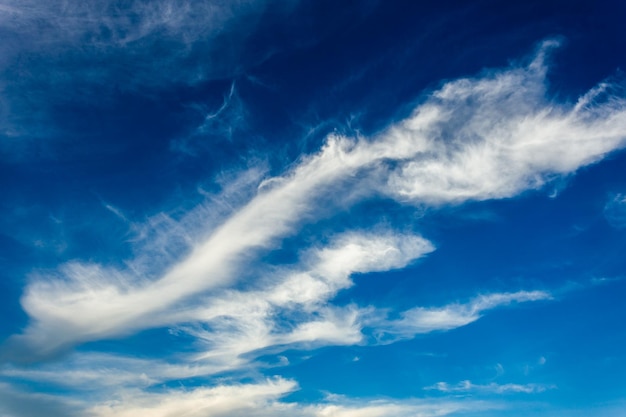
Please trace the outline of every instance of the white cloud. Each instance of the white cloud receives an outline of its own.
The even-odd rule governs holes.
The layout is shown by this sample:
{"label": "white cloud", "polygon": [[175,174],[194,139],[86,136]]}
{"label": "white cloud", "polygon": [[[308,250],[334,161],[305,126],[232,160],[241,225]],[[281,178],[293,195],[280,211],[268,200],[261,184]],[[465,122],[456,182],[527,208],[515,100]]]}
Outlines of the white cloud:
{"label": "white cloud", "polygon": [[430,399],[426,400],[409,398],[397,400],[365,399],[354,399],[339,395],[328,395],[325,400],[317,403],[301,403],[281,400],[299,388],[295,381],[281,378],[270,378],[260,381],[243,384],[224,384],[183,388],[150,390],[118,388],[112,387],[100,392],[100,397],[86,396],[82,392],[77,399],[21,392],[6,384],[0,384],[0,411],[16,417],[37,417],[42,415],[59,416],[121,417],[130,416],[162,417],[175,416],[202,417],[238,417],[242,416],[261,417],[403,417],[410,416],[429,417],[453,415],[469,411],[478,412],[502,407],[494,402],[467,400]]}
{"label": "white cloud", "polygon": [[[35,356],[51,354],[77,343],[128,334],[145,328],[172,324],[173,316],[182,321],[199,319],[179,310],[182,304],[194,306],[200,294],[216,302],[203,311],[213,326],[233,326],[241,335],[248,335],[241,322],[218,319],[221,295],[226,305],[241,294],[224,291],[251,262],[259,249],[272,249],[281,238],[294,234],[302,223],[333,214],[333,209],[380,193],[417,204],[438,204],[511,197],[523,191],[540,187],[555,175],[568,174],[625,145],[626,133],[626,100],[604,87],[593,90],[574,105],[557,103],[546,98],[544,52],[555,44],[547,41],[529,66],[515,66],[478,77],[452,81],[424,99],[411,116],[369,139],[331,136],[319,153],[304,157],[283,175],[264,181],[249,202],[236,209],[208,234],[190,242],[189,255],[147,277],[136,271],[75,262],[61,266],[55,274],[33,277],[21,301],[32,322],[27,329],[12,340],[19,350]],[[304,275],[290,283],[304,286],[294,291],[285,286],[282,297],[310,297],[312,305],[349,284],[343,264],[351,273],[397,268],[432,249],[420,238],[399,238],[393,248],[380,241],[371,247],[345,245],[341,252],[320,252],[319,272],[325,279]],[[410,309],[395,326],[395,332],[410,334],[460,326],[476,320],[482,311],[513,301],[524,301],[523,297],[543,297],[542,293],[515,293],[476,299],[469,305],[450,306],[444,309]],[[310,339],[319,334],[336,341],[333,335],[339,329],[356,329],[358,325],[344,320],[331,315],[296,328],[300,338]],[[267,318],[269,297],[250,304],[260,310],[250,331],[260,332],[247,350],[264,346],[271,323]],[[196,227],[203,230],[201,217],[185,225],[182,235]],[[382,250],[384,255],[370,261],[360,255]],[[273,303],[278,303],[280,290],[269,285],[275,291]]]}
{"label": "white cloud", "polygon": [[[185,306],[179,306],[161,315],[151,316],[144,326],[160,326],[184,323],[179,329],[190,334],[196,338],[203,353],[195,356],[196,360],[203,360],[203,366],[193,368],[194,376],[201,368],[205,375],[248,365],[251,358],[250,353],[268,348],[276,351],[293,344],[311,347],[329,344],[340,345],[359,343],[362,339],[360,310],[354,306],[336,308],[328,305],[328,301],[339,291],[354,285],[350,277],[355,272],[362,273],[400,268],[435,249],[429,242],[418,236],[394,234],[380,231],[376,234],[351,232],[339,236],[326,247],[311,249],[303,255],[302,270],[276,270],[263,282],[247,290],[217,290]],[[115,271],[88,270],[83,264],[70,265],[66,273],[76,277],[87,296],[79,296],[77,292],[61,292],[47,305],[54,314],[53,305],[62,306],[61,311],[65,316],[65,324],[46,323],[48,333],[34,333],[28,341],[45,353],[46,349],[62,347],[48,344],[50,337],[62,342],[64,337],[85,336],[79,333],[81,326],[94,332],[109,332],[112,326],[120,326],[117,315],[111,317],[111,322],[97,323],[93,315],[98,303],[106,303],[116,299],[119,293],[112,286],[96,287],[105,277],[110,282]],[[72,306],[76,302],[85,304],[83,313],[74,317],[65,304]],[[119,276],[118,286],[126,285],[125,276]],[[288,317],[291,324],[285,327],[281,321]],[[119,305],[123,312],[133,307]],[[50,286],[48,291],[54,291],[55,287]],[[89,311],[87,303],[93,303]],[[121,375],[125,375],[123,364]]]}
{"label": "white cloud", "polygon": [[39,417],[43,415],[51,417],[68,417],[81,416],[81,402],[77,401],[60,398],[54,395],[22,391],[6,383],[0,382],[0,416],[5,417]]}
{"label": "white cloud", "polygon": [[90,352],[74,352],[62,361],[54,361],[41,364],[37,367],[22,367],[5,364],[0,370],[0,375],[11,378],[46,383],[79,391],[105,391],[113,389],[141,389],[157,385],[174,380],[183,380],[196,377],[202,377],[223,371],[224,367],[218,367],[210,363],[191,362],[186,360],[168,362],[163,359],[149,359]]}
{"label": "white cloud", "polygon": [[[288,345],[306,346],[311,347],[329,344],[338,345],[356,344],[362,340],[361,327],[361,311],[355,306],[336,308],[327,304],[338,291],[351,287],[353,283],[350,277],[355,272],[365,273],[400,268],[434,249],[428,241],[416,236],[385,234],[359,234],[352,232],[340,236],[325,248],[309,250],[304,256],[307,269],[299,271],[277,271],[262,289],[246,291],[230,291],[203,301],[204,307],[184,313],[190,316],[179,319],[184,322],[199,322],[205,325],[182,328],[206,343],[205,352],[198,358],[225,361],[231,366],[242,365],[241,355],[273,346],[272,350],[279,350]],[[281,321],[287,318],[291,324],[285,327]]]}
{"label": "white cloud", "polygon": [[[191,335],[197,340],[199,353],[190,357],[180,357],[171,363],[165,361],[141,359],[99,354],[75,353],[61,365],[54,363],[42,364],[36,370],[6,367],[0,371],[0,375],[49,382],[82,390],[116,386],[138,388],[154,386],[168,381],[210,376],[220,372],[261,365],[253,362],[256,357],[270,353],[275,354],[290,347],[311,348],[327,345],[350,345],[363,342],[362,327],[371,328],[380,343],[388,343],[435,331],[447,331],[476,321],[488,310],[514,303],[551,299],[550,294],[540,291],[490,294],[477,297],[464,304],[457,303],[438,308],[414,308],[404,312],[399,320],[388,320],[382,316],[383,312],[370,309],[360,310],[353,306],[340,308],[327,306],[322,300],[330,298],[330,291],[322,291],[311,297],[295,298],[273,297],[275,289],[290,283],[288,279],[278,283],[273,290],[240,292],[231,291],[228,296],[221,294],[213,300],[206,300],[208,307],[185,312],[186,320],[202,324],[191,326],[183,326],[178,329]],[[286,318],[293,323],[286,327],[282,322]],[[352,285],[348,279],[344,287]]]}
{"label": "white cloud", "polygon": [[399,417],[412,416],[429,417],[449,415],[464,411],[480,411],[496,408],[495,404],[486,402],[472,401],[420,400],[410,399],[393,401],[385,400],[353,400],[340,396],[335,396],[322,403],[304,404],[279,401],[281,397],[296,389],[297,385],[292,381],[281,379],[275,379],[259,383],[184,390],[172,390],[160,393],[126,392],[118,400],[108,401],[92,408],[89,415],[100,417],[117,416],[134,416],[163,417],[175,415],[182,415],[193,417],[221,416],[226,417],[242,416],[301,417]]}
{"label": "white cloud", "polygon": [[494,407],[486,405],[470,407],[464,404],[451,402],[438,404],[417,404],[407,401],[407,404],[388,402],[374,402],[371,404],[363,406],[352,406],[330,405],[318,407],[312,415],[316,417],[398,417],[413,416],[426,417],[445,416],[470,409],[475,410],[482,410]]}
{"label": "white cloud", "polygon": [[171,149],[193,155],[195,155],[197,149],[204,145],[205,146],[215,147],[218,142],[225,141],[232,141],[235,132],[241,131],[245,131],[247,110],[245,105],[236,88],[235,82],[233,82],[228,92],[224,97],[223,102],[217,109],[209,109],[201,105],[195,105],[196,110],[200,112],[204,115],[204,121],[192,134],[173,140],[170,144]]}
{"label": "white cloud", "polygon": [[557,387],[553,385],[537,384],[516,384],[512,383],[502,384],[493,383],[485,384],[475,384],[468,380],[464,380],[457,384],[451,385],[445,382],[439,382],[431,386],[424,388],[427,390],[435,390],[447,393],[476,392],[485,393],[505,394],[512,393],[526,393],[524,394],[540,393]]}
{"label": "white cloud", "polygon": [[[554,47],[554,42],[546,42],[533,62],[528,66],[493,73],[480,78],[455,80],[444,85],[415,110],[412,116],[383,134],[394,150],[399,150],[407,160],[389,174],[386,191],[400,198],[418,202],[441,203],[511,197],[525,190],[539,188],[556,175],[568,174],[581,167],[600,160],[603,156],[625,145],[626,103],[623,97],[607,97],[607,89],[593,89],[574,106],[550,101],[545,97],[545,78],[547,69],[543,61],[546,48]],[[411,148],[410,143],[428,144],[423,154],[416,154]]]}
{"label": "white cloud", "polygon": [[466,303],[455,303],[440,307],[427,308],[423,307],[417,307],[403,312],[400,319],[387,321],[383,320],[377,323],[377,334],[383,339],[388,336],[397,338],[411,338],[418,334],[449,330],[467,325],[481,318],[484,312],[509,304],[552,299],[551,295],[543,291],[519,291],[512,293],[497,293],[478,296]]}

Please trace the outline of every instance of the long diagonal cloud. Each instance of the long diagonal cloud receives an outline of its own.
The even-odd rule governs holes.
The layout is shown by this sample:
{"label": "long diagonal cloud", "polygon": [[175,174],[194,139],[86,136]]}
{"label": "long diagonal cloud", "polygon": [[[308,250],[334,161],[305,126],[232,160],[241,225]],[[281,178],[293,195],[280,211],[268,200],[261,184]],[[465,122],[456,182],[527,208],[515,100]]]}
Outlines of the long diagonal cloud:
{"label": "long diagonal cloud", "polygon": [[[191,319],[183,314],[175,314],[182,304],[235,283],[242,266],[250,263],[257,249],[272,247],[278,240],[296,232],[300,225],[332,210],[324,196],[331,194],[344,196],[337,204],[347,204],[376,195],[385,195],[404,203],[423,205],[457,204],[465,201],[512,197],[526,190],[538,188],[556,176],[572,173],[579,168],[601,160],[606,154],[626,146],[626,98],[611,92],[611,85],[601,84],[575,103],[562,104],[546,99],[546,52],[557,44],[547,40],[529,64],[486,73],[479,77],[448,82],[417,105],[410,116],[371,138],[353,138],[331,135],[319,153],[305,157],[283,175],[263,182],[255,196],[227,219],[185,257],[152,279],[136,275],[132,271],[76,262],[61,266],[55,275],[35,277],[25,290],[21,305],[32,320],[22,334],[13,336],[9,345],[39,357],[53,354],[79,343],[129,334],[146,328],[177,324]],[[397,268],[428,252],[426,243],[419,250],[409,251],[401,263],[389,264],[386,268]]]}

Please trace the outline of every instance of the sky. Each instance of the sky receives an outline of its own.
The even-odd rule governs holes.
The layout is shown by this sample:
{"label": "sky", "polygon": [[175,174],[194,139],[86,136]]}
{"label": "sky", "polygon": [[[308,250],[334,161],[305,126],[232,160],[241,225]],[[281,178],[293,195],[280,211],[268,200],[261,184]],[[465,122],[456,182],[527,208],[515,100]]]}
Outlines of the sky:
{"label": "sky", "polygon": [[0,0],[0,417],[242,417],[626,416],[626,157],[626,32],[626,3],[616,0],[581,1],[227,0]]}

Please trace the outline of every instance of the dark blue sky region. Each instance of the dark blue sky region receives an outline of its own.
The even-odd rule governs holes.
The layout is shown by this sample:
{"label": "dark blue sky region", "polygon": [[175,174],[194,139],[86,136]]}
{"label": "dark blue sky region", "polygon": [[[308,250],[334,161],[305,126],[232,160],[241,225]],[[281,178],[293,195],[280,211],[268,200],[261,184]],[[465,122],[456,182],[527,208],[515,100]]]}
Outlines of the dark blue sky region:
{"label": "dark blue sky region", "polygon": [[626,292],[626,94],[623,70],[626,66],[625,3],[617,1],[416,1],[244,0],[222,1],[0,0],[0,416],[5,417],[57,416],[322,417],[489,416],[626,416],[625,296]]}

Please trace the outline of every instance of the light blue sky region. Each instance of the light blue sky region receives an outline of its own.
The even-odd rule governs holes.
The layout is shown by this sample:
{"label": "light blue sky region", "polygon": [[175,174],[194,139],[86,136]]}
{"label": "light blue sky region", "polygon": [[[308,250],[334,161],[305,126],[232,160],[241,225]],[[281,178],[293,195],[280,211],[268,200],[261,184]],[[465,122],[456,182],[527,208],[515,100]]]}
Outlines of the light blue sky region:
{"label": "light blue sky region", "polygon": [[626,67],[625,4],[617,1],[527,1],[521,2],[266,0],[210,1],[0,0],[0,417],[209,417],[240,417],[626,416],[626,279],[626,92],[622,70]]}

